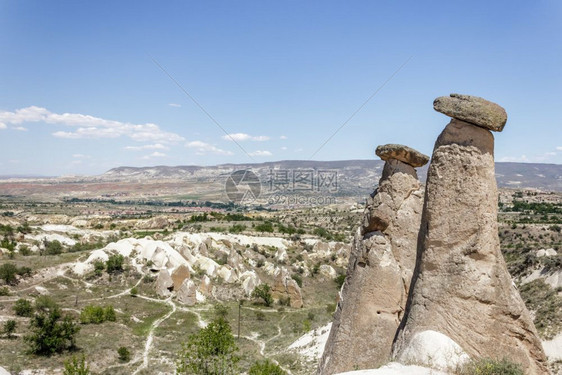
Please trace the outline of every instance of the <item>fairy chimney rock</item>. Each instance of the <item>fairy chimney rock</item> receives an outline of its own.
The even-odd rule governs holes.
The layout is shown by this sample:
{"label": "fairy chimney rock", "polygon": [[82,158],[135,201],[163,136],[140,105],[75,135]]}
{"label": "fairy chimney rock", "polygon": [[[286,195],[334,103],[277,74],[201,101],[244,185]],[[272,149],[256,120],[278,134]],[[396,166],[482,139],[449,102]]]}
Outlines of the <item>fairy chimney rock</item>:
{"label": "fairy chimney rock", "polygon": [[345,282],[342,288],[331,330],[318,371],[319,374],[328,375],[360,368],[375,368],[387,362],[390,358],[392,342],[404,311],[409,286],[415,263],[416,246],[421,217],[423,198],[423,191],[413,166],[421,166],[428,162],[428,157],[408,147],[399,145],[387,145],[377,147],[377,154],[386,161],[382,177],[379,182],[379,187],[368,200],[364,215],[364,222],[357,230],[352,247]]}
{"label": "fairy chimney rock", "polygon": [[[471,357],[508,358],[523,365],[527,374],[547,374],[546,359],[530,315],[513,283],[500,250],[497,219],[497,191],[494,167],[494,139],[490,130],[502,131],[507,118],[504,108],[478,97],[454,94],[449,97],[437,98],[434,104],[435,109],[454,118],[437,138],[428,172],[422,220],[419,236],[417,260],[405,314],[395,339],[392,357],[402,363],[414,362],[435,367],[453,367]],[[443,364],[436,363],[435,358],[447,358]]]}

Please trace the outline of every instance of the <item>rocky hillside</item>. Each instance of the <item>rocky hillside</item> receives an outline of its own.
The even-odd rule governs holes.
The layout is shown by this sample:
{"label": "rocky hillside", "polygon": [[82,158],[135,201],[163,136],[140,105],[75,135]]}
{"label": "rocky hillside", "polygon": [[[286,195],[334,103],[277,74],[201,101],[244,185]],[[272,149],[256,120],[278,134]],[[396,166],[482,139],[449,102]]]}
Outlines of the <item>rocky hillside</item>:
{"label": "rocky hillside", "polygon": [[[139,179],[176,179],[197,180],[203,182],[223,181],[233,171],[244,169],[251,169],[259,175],[262,182],[268,181],[268,176],[271,169],[290,170],[296,169],[335,170],[338,174],[339,189],[343,194],[363,196],[368,195],[380,177],[384,163],[380,160],[309,161],[295,160],[282,161],[253,164],[226,164],[206,167],[196,166],[180,166],[172,167],[168,166],[146,167],[120,167],[112,169],[98,177],[104,180]],[[505,188],[536,188],[551,191],[562,191],[562,165],[553,164],[497,162],[495,169],[498,186]],[[420,168],[419,173],[420,180],[424,183],[427,173],[427,166]]]}

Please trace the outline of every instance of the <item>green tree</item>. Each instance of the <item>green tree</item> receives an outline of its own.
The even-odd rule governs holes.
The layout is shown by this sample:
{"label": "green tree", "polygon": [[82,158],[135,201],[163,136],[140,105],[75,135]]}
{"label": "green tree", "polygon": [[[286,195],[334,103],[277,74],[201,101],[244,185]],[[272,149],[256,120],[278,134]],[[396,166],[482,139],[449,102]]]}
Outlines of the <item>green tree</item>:
{"label": "green tree", "polygon": [[110,255],[106,263],[106,268],[108,273],[114,273],[123,271],[124,256],[119,254],[115,254],[117,255]]}
{"label": "green tree", "polygon": [[100,306],[89,305],[84,307],[80,314],[80,322],[83,324],[99,324],[105,321],[104,313],[104,309]]}
{"label": "green tree", "polygon": [[218,318],[211,323],[206,327],[200,330],[197,334],[191,335],[186,343],[182,344],[182,348],[178,354],[178,358],[176,364],[176,374],[182,374],[215,375],[231,375],[238,374],[237,364],[240,358],[236,354],[238,349],[235,343],[235,340],[228,322],[223,318]]}
{"label": "green tree", "polygon": [[57,240],[49,241],[45,240],[44,242],[45,248],[45,253],[48,255],[57,255],[62,253],[63,247],[61,243]]}
{"label": "green tree", "polygon": [[127,347],[121,346],[123,347],[119,347],[118,352],[119,360],[123,362],[129,362],[131,357],[131,354]]}
{"label": "green tree", "polygon": [[68,314],[63,317],[59,307],[56,307],[49,312],[37,312],[30,322],[30,334],[24,337],[29,346],[29,351],[34,354],[50,356],[55,353],[59,353],[65,350],[70,350],[76,347],[75,337],[80,328]]}
{"label": "green tree", "polygon": [[13,333],[14,333],[17,326],[17,322],[14,320],[8,320],[4,323],[3,328],[3,333],[6,334],[7,338],[9,339],[11,338]]}
{"label": "green tree", "polygon": [[18,273],[18,269],[16,265],[12,263],[6,263],[0,266],[0,279],[2,279],[7,283],[5,284],[13,285],[17,284],[17,280],[16,276]]}
{"label": "green tree", "polygon": [[264,221],[266,222],[256,225],[254,229],[259,232],[274,232],[273,224],[271,222],[267,221]]}
{"label": "green tree", "polygon": [[94,263],[94,274],[97,276],[101,276],[105,268],[105,264],[103,261],[99,260],[95,260]]}
{"label": "green tree", "polygon": [[110,321],[115,322],[116,320],[116,314],[113,306],[111,305],[110,305],[104,308],[104,317],[105,321]]}
{"label": "green tree", "polygon": [[16,315],[19,316],[27,317],[31,317],[33,313],[33,307],[30,301],[26,299],[18,299],[15,303],[13,308]]}
{"label": "green tree", "polygon": [[249,375],[286,375],[286,372],[278,365],[272,362],[268,358],[264,361],[260,361],[256,362],[250,367],[249,371]]}
{"label": "green tree", "polygon": [[264,303],[268,307],[272,305],[273,301],[273,299],[270,291],[271,289],[269,285],[267,284],[262,284],[258,286],[257,286],[252,293],[252,297],[262,299]]}
{"label": "green tree", "polygon": [[64,370],[63,375],[89,375],[90,373],[89,365],[87,363],[84,355],[79,357],[74,356],[69,360],[64,362]]}

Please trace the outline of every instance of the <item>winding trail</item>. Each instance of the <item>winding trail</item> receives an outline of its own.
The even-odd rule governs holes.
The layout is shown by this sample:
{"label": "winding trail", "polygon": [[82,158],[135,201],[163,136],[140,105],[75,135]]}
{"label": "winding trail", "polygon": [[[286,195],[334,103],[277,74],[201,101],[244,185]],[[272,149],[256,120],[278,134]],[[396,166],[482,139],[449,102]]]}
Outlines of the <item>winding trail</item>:
{"label": "winding trail", "polygon": [[142,365],[137,368],[131,375],[136,375],[140,371],[148,367],[148,359],[150,351],[154,337],[154,330],[163,322],[169,318],[172,314],[176,312],[177,308],[175,304],[171,301],[171,297],[170,297],[164,301],[160,301],[167,304],[172,307],[171,311],[170,311],[162,317],[155,321],[152,325],[149,332],[145,346]]}

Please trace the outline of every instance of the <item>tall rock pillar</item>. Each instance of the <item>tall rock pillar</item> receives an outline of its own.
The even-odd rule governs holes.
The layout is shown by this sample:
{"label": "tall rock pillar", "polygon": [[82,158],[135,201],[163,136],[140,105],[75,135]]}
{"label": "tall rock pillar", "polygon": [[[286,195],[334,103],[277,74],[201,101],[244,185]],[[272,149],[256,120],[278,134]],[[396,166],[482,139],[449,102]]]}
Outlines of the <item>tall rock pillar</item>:
{"label": "tall rock pillar", "polygon": [[512,282],[500,250],[497,222],[497,190],[494,169],[494,139],[490,130],[502,131],[508,117],[502,107],[478,97],[453,94],[435,99],[434,109],[453,118],[437,139],[428,173],[423,214],[418,246],[417,262],[405,315],[394,343],[394,358],[403,363],[422,363],[434,367],[453,367],[471,357],[507,358],[522,364],[528,374],[547,374],[545,356],[529,313]]}
{"label": "tall rock pillar", "polygon": [[414,168],[422,166],[428,162],[428,157],[408,147],[399,145],[386,145],[377,147],[376,154],[386,161],[378,188],[368,200],[364,215],[364,223],[356,232],[351,253],[345,282],[342,288],[332,327],[318,371],[319,374],[328,375],[351,370],[377,367],[387,362],[390,358],[392,343],[404,311],[408,292],[415,264],[416,246],[423,202],[423,191]]}

